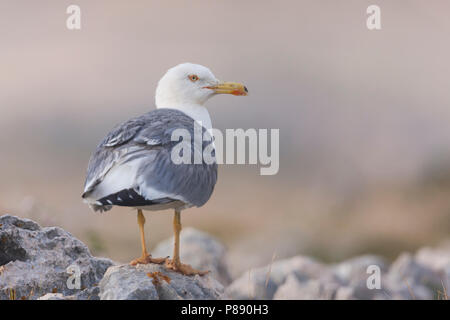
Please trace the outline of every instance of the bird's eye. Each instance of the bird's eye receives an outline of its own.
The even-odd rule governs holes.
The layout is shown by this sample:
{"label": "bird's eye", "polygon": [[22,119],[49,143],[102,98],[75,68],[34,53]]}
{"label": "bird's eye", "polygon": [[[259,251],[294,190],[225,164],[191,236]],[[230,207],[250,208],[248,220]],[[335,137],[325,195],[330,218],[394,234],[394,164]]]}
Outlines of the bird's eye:
{"label": "bird's eye", "polygon": [[198,81],[196,80],[200,80],[199,79],[197,75],[189,75],[189,79],[193,82]]}

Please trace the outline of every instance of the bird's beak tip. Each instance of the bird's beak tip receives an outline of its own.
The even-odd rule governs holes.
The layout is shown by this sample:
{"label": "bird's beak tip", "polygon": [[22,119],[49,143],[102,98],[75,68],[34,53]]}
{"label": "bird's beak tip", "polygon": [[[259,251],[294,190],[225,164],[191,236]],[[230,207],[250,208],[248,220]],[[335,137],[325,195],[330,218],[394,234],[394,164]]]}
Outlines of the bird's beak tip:
{"label": "bird's beak tip", "polygon": [[215,91],[215,93],[224,94],[231,94],[237,96],[244,96],[248,95],[248,91],[247,87],[242,84],[234,82],[222,82],[217,85],[213,87],[208,87],[211,89]]}

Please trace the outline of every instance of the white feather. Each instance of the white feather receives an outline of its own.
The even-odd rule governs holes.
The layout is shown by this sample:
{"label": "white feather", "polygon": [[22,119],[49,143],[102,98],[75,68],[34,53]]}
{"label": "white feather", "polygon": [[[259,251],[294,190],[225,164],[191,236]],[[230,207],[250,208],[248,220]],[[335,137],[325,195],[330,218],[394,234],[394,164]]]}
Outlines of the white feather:
{"label": "white feather", "polygon": [[[104,178],[86,198],[85,202],[90,203],[94,203],[98,200],[125,189],[135,188],[140,190],[141,195],[148,200],[152,200],[166,198],[170,198],[184,201],[184,199],[180,196],[159,191],[154,187],[148,185],[142,178],[137,176],[137,173],[143,161],[149,160],[145,158],[141,158],[129,162],[115,165],[106,175]],[[132,198],[132,195],[128,195]]]}

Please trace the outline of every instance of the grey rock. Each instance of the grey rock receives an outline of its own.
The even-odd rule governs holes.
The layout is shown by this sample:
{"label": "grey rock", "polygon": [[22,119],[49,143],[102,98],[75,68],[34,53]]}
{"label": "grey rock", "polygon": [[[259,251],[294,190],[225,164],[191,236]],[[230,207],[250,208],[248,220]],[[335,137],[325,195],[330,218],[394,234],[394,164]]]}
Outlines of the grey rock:
{"label": "grey rock", "polygon": [[75,296],[64,296],[63,294],[59,293],[49,293],[37,299],[38,300],[75,300]]}
{"label": "grey rock", "polygon": [[76,296],[75,296],[77,300],[100,300],[99,296],[100,290],[99,286],[97,285],[94,286],[89,288],[87,288],[85,289],[76,294]]}
{"label": "grey rock", "polygon": [[292,274],[301,282],[322,277],[329,273],[327,268],[323,265],[311,258],[301,256],[297,256],[293,258],[277,261],[272,264],[265,267],[250,270],[237,279],[228,286],[225,291],[227,297],[233,299],[272,299],[280,286],[285,283],[288,276]]}
{"label": "grey rock", "polygon": [[383,296],[379,294],[376,298],[378,299],[395,300],[428,300],[433,299],[433,292],[427,287],[423,285],[417,283],[411,282],[401,282],[396,280],[387,281],[385,286],[382,292],[384,294]]}
{"label": "grey rock", "polygon": [[[442,280],[441,276],[430,268],[423,264],[418,262],[410,253],[404,253],[397,258],[390,267],[388,275],[389,283],[391,283],[393,287],[400,288],[406,288],[410,297],[413,298],[418,298],[414,296],[420,295],[422,299],[426,298],[430,299],[433,295],[433,292],[442,287]],[[424,294],[424,293],[428,287],[428,294]]]}
{"label": "grey rock", "polygon": [[[336,294],[336,299],[380,300],[415,299],[430,299],[432,296],[430,291],[422,282],[416,281],[418,278],[426,275],[425,279],[430,280],[434,276],[425,269],[415,263],[411,255],[401,255],[389,268],[385,260],[380,257],[372,255],[364,255],[347,260],[333,266],[333,273],[342,281],[344,290],[339,289]],[[374,266],[379,267],[381,279],[381,288],[369,288],[367,284],[368,279],[372,274],[367,267]],[[407,274],[412,275],[411,279]]]}
{"label": "grey rock", "polygon": [[[214,278],[218,280],[221,284],[226,285],[232,281],[225,261],[226,253],[226,248],[221,242],[207,233],[191,228],[187,228],[182,230],[180,237],[180,257],[182,262],[192,265],[195,268],[201,270],[209,270]],[[173,237],[158,244],[156,248],[152,252],[153,257],[159,257],[172,256],[174,239]]]}
{"label": "grey rock", "polygon": [[336,291],[336,299],[350,299],[369,300],[373,299],[377,296],[382,297],[382,289],[370,289],[367,285],[367,281],[373,272],[370,268],[374,266],[379,268],[381,279],[381,285],[383,288],[383,275],[388,269],[386,261],[381,257],[374,255],[362,255],[347,260],[332,266],[332,273],[338,278],[344,289]]}
{"label": "grey rock", "polygon": [[274,295],[273,300],[291,300],[300,299],[305,293],[304,286],[297,278],[294,274],[289,274],[284,283],[278,287]]}
{"label": "grey rock", "polygon": [[416,262],[431,269],[432,270],[438,272],[444,272],[448,268],[450,268],[450,244],[445,244],[440,247],[434,248],[427,247],[419,249],[415,255]]}
{"label": "grey rock", "polygon": [[124,265],[109,267],[99,285],[100,291],[99,295],[101,300],[171,300],[212,299],[220,299],[224,290],[223,286],[217,281],[209,275],[201,276],[185,276],[179,273],[168,270],[162,265],[151,264],[134,266]]}
{"label": "grey rock", "polygon": [[[409,255],[402,255],[390,268],[383,258],[371,255],[366,255],[353,258],[334,265],[327,266],[307,257],[298,256],[293,258],[275,262],[272,266],[268,266],[249,271],[233,282],[225,291],[227,298],[238,299],[326,299],[348,300],[352,299],[367,300],[405,299],[433,299],[433,294],[429,287],[430,283],[435,285],[437,280],[436,275],[432,270],[419,264]],[[379,268],[381,280],[381,288],[369,288],[368,281],[373,274],[373,269],[368,269],[371,265]]]}
{"label": "grey rock", "polygon": [[287,278],[285,282],[279,287],[274,295],[274,300],[327,300],[334,299],[339,288],[339,284],[335,282],[331,281],[324,281],[313,279],[301,282],[294,274],[290,274]]}
{"label": "grey rock", "polygon": [[[95,287],[100,281],[107,268],[113,265],[113,261],[102,258],[96,258],[91,255],[87,246],[67,232],[57,227],[41,227],[33,221],[9,215],[0,216],[0,299],[36,299],[48,293],[59,293],[65,296],[74,296],[78,299],[87,299],[91,293],[95,295]],[[71,275],[67,271],[68,266],[74,266],[80,270],[80,289],[69,289],[67,283]],[[93,296],[89,298],[97,298]]]}
{"label": "grey rock", "polygon": [[335,300],[354,300],[356,299],[355,294],[355,289],[351,287],[346,286],[342,286],[337,289],[335,295]]}
{"label": "grey rock", "polygon": [[437,248],[423,248],[418,251],[415,255],[415,260],[417,263],[430,269],[435,273],[440,280],[440,285],[437,286],[436,290],[440,295],[450,292],[450,242]]}
{"label": "grey rock", "polygon": [[369,266],[378,266],[381,272],[387,271],[387,265],[386,261],[382,258],[378,256],[372,255],[364,255],[349,259],[338,264],[332,265],[333,272],[343,283],[347,283],[356,282],[363,278],[363,279],[367,279],[368,274],[367,272]]}

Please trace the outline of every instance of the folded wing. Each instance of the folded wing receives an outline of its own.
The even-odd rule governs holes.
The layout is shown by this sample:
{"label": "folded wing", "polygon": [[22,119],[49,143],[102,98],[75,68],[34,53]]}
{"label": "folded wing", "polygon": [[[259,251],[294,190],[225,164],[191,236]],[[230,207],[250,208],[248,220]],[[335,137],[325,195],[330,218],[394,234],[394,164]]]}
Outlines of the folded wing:
{"label": "folded wing", "polygon": [[[171,157],[172,149],[180,142],[171,140],[173,130],[185,128],[191,135],[192,139],[191,143],[192,153],[201,152],[200,147],[204,149],[211,143],[211,139],[203,141],[201,146],[196,146],[194,142],[194,120],[181,111],[169,109],[158,109],[130,120],[114,128],[97,147],[89,162],[84,191],[82,198],[95,210],[105,211],[110,209],[112,205],[136,207],[156,205],[173,201],[181,201],[189,205],[200,206],[207,202],[213,191],[217,178],[217,163],[208,164],[203,161],[199,164],[176,164],[172,162]],[[204,127],[203,134],[208,135]]]}

